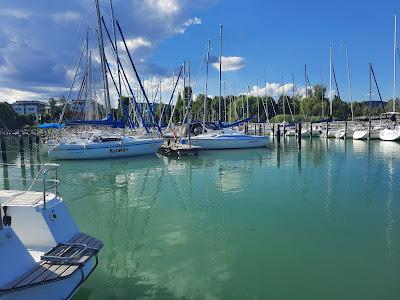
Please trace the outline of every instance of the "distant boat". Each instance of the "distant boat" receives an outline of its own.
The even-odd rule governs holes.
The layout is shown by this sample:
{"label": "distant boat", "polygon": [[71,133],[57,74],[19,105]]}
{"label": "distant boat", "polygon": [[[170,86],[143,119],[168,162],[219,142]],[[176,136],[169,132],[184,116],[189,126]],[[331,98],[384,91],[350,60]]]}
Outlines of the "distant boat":
{"label": "distant boat", "polygon": [[[191,143],[192,145],[201,147],[203,149],[235,149],[252,148],[265,147],[268,142],[268,136],[257,136],[247,135],[239,131],[229,129],[225,129],[221,130],[211,131],[206,133],[191,137]],[[187,138],[182,138],[181,143],[185,144],[189,143]]]}
{"label": "distant boat", "polygon": [[[97,266],[98,262],[97,256],[103,245],[102,241],[79,231],[57,191],[58,179],[47,181],[45,177],[43,191],[39,192],[12,190],[0,190],[0,217],[1,221],[0,228],[0,254],[2,258],[2,272],[0,278],[0,298],[5,299],[69,299],[77,292],[79,288],[92,273]],[[55,170],[58,165],[45,165],[45,175],[50,169]],[[53,193],[49,193],[49,188],[56,188]],[[52,186],[46,187],[45,181]]]}

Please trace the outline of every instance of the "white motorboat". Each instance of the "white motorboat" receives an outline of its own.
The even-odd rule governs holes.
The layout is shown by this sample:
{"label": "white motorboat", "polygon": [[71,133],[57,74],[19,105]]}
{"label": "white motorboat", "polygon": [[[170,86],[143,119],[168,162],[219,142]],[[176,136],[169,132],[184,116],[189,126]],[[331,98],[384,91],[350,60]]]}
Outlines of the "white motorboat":
{"label": "white motorboat", "polygon": [[[191,143],[192,145],[201,147],[203,149],[236,149],[251,148],[266,147],[268,140],[268,136],[259,136],[247,135],[242,132],[233,130],[223,129],[225,130],[219,130],[206,132],[206,133],[191,137]],[[188,144],[188,138],[182,138],[181,141],[182,144]]]}
{"label": "white motorboat", "polygon": [[163,139],[159,138],[139,138],[131,136],[109,135],[95,135],[89,140],[73,140],[65,142],[59,142],[55,147],[48,151],[48,155],[50,159],[67,160],[95,159],[130,157],[148,154],[155,154],[159,149],[163,142]]}
{"label": "white motorboat", "polygon": [[[2,258],[0,282],[0,298],[5,299],[70,299],[86,279],[92,274],[98,263],[97,255],[104,244],[97,239],[79,231],[57,191],[58,179],[48,181],[44,178],[43,192],[11,190],[0,190],[0,254]],[[51,168],[55,170],[58,165],[45,165],[44,177]],[[53,193],[48,192],[53,188],[55,189]]]}

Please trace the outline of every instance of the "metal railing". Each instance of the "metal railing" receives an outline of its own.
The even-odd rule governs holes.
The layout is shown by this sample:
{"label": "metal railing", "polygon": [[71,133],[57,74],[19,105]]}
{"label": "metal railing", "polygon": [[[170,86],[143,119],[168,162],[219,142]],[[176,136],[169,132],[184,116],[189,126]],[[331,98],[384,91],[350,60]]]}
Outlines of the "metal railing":
{"label": "metal railing", "polygon": [[[52,190],[50,189],[54,189],[54,193],[56,197],[58,194],[58,184],[59,186],[60,182],[58,179],[58,171],[59,165],[57,164],[53,164],[47,163],[44,165],[43,176],[43,201],[44,209],[46,209],[46,192]],[[54,171],[54,178],[52,179],[48,179],[47,177],[50,171],[51,172]],[[47,185],[48,183],[52,183],[51,185]]]}

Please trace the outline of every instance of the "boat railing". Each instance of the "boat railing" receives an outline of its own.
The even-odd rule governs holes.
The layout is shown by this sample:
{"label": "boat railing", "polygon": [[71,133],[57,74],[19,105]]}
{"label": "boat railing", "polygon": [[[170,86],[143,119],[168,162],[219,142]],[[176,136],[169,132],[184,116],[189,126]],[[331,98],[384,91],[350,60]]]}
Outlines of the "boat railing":
{"label": "boat railing", "polygon": [[[52,190],[53,189],[55,197],[56,196],[58,195],[58,187],[60,183],[58,179],[58,173],[59,165],[57,164],[51,163],[47,163],[43,165],[43,176],[42,180],[43,184],[43,205],[45,210],[46,208],[46,194],[47,192]],[[52,172],[54,172],[53,178],[48,178],[49,175],[50,177]],[[35,180],[33,183],[34,184]]]}

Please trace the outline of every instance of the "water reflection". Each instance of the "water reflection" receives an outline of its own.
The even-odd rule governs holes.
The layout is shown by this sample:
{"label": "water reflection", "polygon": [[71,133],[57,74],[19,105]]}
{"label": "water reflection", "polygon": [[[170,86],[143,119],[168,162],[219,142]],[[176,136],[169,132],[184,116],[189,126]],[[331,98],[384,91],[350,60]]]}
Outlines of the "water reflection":
{"label": "water reflection", "polygon": [[[289,138],[280,143],[272,143],[265,149],[201,152],[199,157],[176,159],[155,156],[109,161],[60,162],[61,193],[82,230],[97,236],[105,242],[98,269],[77,295],[75,299],[112,299],[116,298],[181,299],[341,299],[345,286],[349,299],[368,299],[372,295],[382,295],[382,286],[386,292],[381,299],[399,299],[398,284],[392,279],[400,267],[399,249],[400,241],[394,221],[399,218],[399,210],[395,204],[399,194],[399,144],[329,139],[304,139],[300,150],[295,140]],[[20,170],[9,170],[10,175],[21,174]],[[356,289],[347,288],[349,281]]]}

